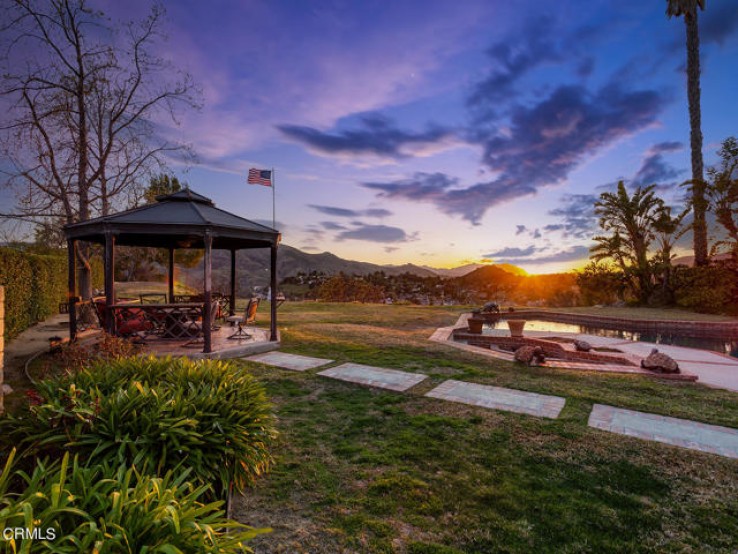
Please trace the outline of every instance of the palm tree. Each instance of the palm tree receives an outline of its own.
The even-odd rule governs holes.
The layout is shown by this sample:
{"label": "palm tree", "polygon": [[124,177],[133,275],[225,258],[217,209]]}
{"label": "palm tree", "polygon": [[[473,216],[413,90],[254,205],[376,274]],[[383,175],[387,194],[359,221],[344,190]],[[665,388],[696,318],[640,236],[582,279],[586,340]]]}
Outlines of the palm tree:
{"label": "palm tree", "polygon": [[708,261],[707,228],[706,221],[707,202],[705,196],[705,188],[702,149],[703,139],[701,129],[700,84],[699,41],[698,22],[698,7],[704,11],[706,0],[667,0],[667,8],[666,13],[668,17],[676,17],[683,16],[686,28],[687,66],[687,83],[690,125],[690,135],[692,178],[690,183],[692,192],[692,202],[694,214],[693,233],[694,256],[696,265],[706,265]]}
{"label": "palm tree", "polygon": [[638,187],[630,197],[623,181],[619,181],[616,193],[602,193],[599,200],[595,203],[595,214],[599,216],[599,225],[604,231],[613,231],[613,237],[596,237],[599,245],[594,247],[594,254],[604,254],[610,249],[613,253],[613,259],[627,264],[627,274],[634,276],[637,283],[636,295],[641,302],[647,301],[653,289],[652,268],[648,256],[649,247],[654,237],[654,223],[663,206],[663,201],[654,195],[655,185]]}
{"label": "palm tree", "polygon": [[662,302],[673,303],[672,276],[672,251],[675,243],[691,228],[683,223],[691,208],[687,208],[672,217],[672,207],[663,205],[658,211],[653,222],[653,230],[660,248],[654,259],[654,270],[661,275],[661,282]]}

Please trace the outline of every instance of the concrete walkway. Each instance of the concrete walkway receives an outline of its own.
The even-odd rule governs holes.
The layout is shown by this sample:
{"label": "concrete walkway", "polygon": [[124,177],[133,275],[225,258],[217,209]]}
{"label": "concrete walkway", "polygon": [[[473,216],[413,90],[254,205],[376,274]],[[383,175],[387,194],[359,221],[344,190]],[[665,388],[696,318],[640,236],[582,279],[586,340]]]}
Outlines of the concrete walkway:
{"label": "concrete walkway", "polygon": [[16,402],[24,402],[26,397],[21,393],[31,385],[24,372],[24,366],[26,361],[35,354],[49,349],[49,338],[56,336],[68,339],[68,314],[58,314],[25,330],[10,342],[6,344],[4,364],[4,390],[1,394],[7,395],[2,403],[6,409],[10,409]]}
{"label": "concrete walkway", "polygon": [[505,388],[484,385],[453,380],[447,380],[429,392],[424,396],[493,409],[526,414],[556,419],[565,405],[565,399],[557,396],[551,396]]}
{"label": "concrete walkway", "polygon": [[588,426],[615,433],[668,444],[685,448],[707,452],[738,459],[738,430],[681,419],[595,404],[589,418]]}
{"label": "concrete walkway", "polygon": [[[625,435],[738,459],[738,430],[681,419],[595,404],[587,422],[590,427]],[[567,400],[561,397],[456,380],[446,380],[428,392],[423,396],[480,407],[554,419],[558,418]],[[352,363],[345,363],[317,372],[320,376],[398,392],[405,392],[425,380],[427,375]],[[328,364],[331,360],[278,352],[244,358],[247,361],[266,364],[298,371],[302,371]]]}
{"label": "concrete walkway", "polygon": [[249,361],[296,371],[304,371],[332,363],[333,360],[304,356],[276,351],[270,352],[244,358],[245,360]]}
{"label": "concrete walkway", "polygon": [[412,373],[396,370],[350,363],[346,363],[317,373],[319,375],[331,378],[369,386],[391,390],[399,392],[403,392],[416,385],[428,377],[422,374]]}

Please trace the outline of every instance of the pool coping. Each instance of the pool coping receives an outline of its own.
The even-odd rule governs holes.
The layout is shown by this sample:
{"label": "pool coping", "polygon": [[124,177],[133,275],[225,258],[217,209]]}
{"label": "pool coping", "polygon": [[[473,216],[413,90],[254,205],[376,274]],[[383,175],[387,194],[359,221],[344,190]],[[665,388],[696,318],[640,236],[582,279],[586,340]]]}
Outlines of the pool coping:
{"label": "pool coping", "polygon": [[622,318],[611,316],[603,316],[588,314],[578,314],[563,312],[551,312],[543,310],[521,309],[514,312],[500,314],[501,317],[508,319],[519,319],[534,318],[556,322],[600,326],[617,330],[640,332],[646,331],[661,332],[671,332],[677,334],[686,334],[693,337],[738,339],[738,321],[715,322],[701,321],[684,321]]}

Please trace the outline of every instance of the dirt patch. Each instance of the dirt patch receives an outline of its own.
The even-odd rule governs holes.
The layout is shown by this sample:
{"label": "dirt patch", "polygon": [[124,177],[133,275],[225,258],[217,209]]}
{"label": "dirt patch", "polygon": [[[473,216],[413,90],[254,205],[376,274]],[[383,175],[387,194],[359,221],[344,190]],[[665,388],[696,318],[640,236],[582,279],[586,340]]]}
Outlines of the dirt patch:
{"label": "dirt patch", "polygon": [[258,537],[248,544],[259,554],[313,554],[346,553],[350,552],[339,546],[334,536],[327,530],[323,524],[317,523],[301,511],[299,507],[286,505],[271,506],[269,500],[248,490],[244,495],[236,497],[233,508],[233,518],[238,521],[259,528],[271,528],[272,532]]}

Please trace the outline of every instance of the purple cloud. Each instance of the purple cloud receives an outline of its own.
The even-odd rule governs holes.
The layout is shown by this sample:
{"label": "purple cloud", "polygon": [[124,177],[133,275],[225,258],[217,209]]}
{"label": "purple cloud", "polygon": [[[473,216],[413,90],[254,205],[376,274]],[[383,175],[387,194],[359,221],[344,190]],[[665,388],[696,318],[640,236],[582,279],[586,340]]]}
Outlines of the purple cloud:
{"label": "purple cloud", "polygon": [[324,132],[312,127],[292,125],[279,125],[278,128],[283,135],[300,143],[316,154],[345,156],[370,155],[387,159],[398,159],[435,153],[454,138],[454,134],[451,130],[437,126],[431,126],[424,132],[411,132],[398,129],[391,121],[377,115],[361,117],[361,128],[330,133]]}
{"label": "purple cloud", "polygon": [[540,250],[533,245],[531,245],[525,248],[513,247],[506,247],[500,250],[487,254],[483,255],[484,258],[491,258],[496,260],[501,259],[515,258],[516,259],[529,257]]}
{"label": "purple cloud", "polygon": [[324,214],[336,217],[348,217],[355,218],[363,216],[367,217],[382,218],[390,216],[393,212],[386,209],[378,208],[371,208],[363,210],[356,210],[332,206],[316,205],[310,205],[308,206]]}
{"label": "purple cloud", "polygon": [[681,150],[685,147],[682,142],[663,142],[655,145],[648,150],[639,169],[633,178],[630,183],[630,187],[647,186],[653,184],[657,184],[661,190],[667,190],[672,188],[677,185],[676,179],[686,171],[682,169],[677,169],[668,164],[664,159],[663,153],[667,153]]}
{"label": "purple cloud", "polygon": [[530,264],[559,263],[576,261],[587,258],[589,254],[589,246],[578,245],[552,252],[550,248],[544,248],[538,249],[532,246],[522,250],[517,248],[507,248],[495,253],[485,256],[487,258],[493,258],[496,263],[508,263],[515,264],[526,263]]}
{"label": "purple cloud", "polygon": [[715,43],[722,46],[727,39],[738,31],[738,11],[734,3],[727,1],[715,5],[711,4],[705,12],[700,14],[700,39],[704,44]]}
{"label": "purple cloud", "polygon": [[548,232],[561,231],[565,238],[570,237],[581,239],[590,238],[597,228],[597,217],[594,212],[594,204],[600,198],[596,195],[584,194],[568,194],[561,197],[560,202],[562,206],[549,211],[547,214],[562,218],[563,222],[559,224],[551,224],[544,226],[544,230]]}
{"label": "purple cloud", "polygon": [[329,230],[344,230],[348,229],[344,226],[335,222],[329,221],[323,221],[325,222],[321,222],[321,225],[324,229]]}
{"label": "purple cloud", "polygon": [[476,85],[468,101],[471,107],[477,108],[481,105],[488,107],[495,103],[508,101],[515,94],[514,85],[525,74],[544,63],[561,60],[558,44],[554,42],[551,31],[552,23],[551,18],[537,18],[528,22],[526,26],[518,33],[515,40],[507,39],[492,45],[486,52],[493,62],[494,69],[489,76]]}
{"label": "purple cloud", "polygon": [[356,228],[340,232],[335,239],[341,241],[348,239],[381,243],[392,243],[407,242],[416,238],[416,234],[409,235],[402,229],[397,227],[382,225],[363,224],[359,222],[355,222]]}
{"label": "purple cloud", "polygon": [[442,200],[449,189],[458,183],[458,179],[450,177],[445,174],[440,172],[431,174],[420,172],[415,174],[412,178],[399,180],[387,183],[380,183],[374,182],[362,183],[363,187],[380,192],[378,196],[386,198],[399,198],[413,200],[429,200],[431,201]]}
{"label": "purple cloud", "polygon": [[654,123],[664,103],[662,96],[654,90],[629,91],[616,84],[610,84],[593,94],[580,86],[563,86],[558,88],[544,100],[530,107],[519,106],[513,110],[510,125],[506,132],[490,132],[486,126],[480,125],[472,131],[473,140],[483,147],[483,164],[498,175],[495,180],[477,184],[464,189],[452,188],[458,181],[442,173],[429,174],[419,173],[412,179],[383,183],[363,183],[364,187],[380,191],[379,196],[431,202],[448,215],[458,215],[478,226],[488,208],[522,197],[535,194],[538,188],[563,182],[579,163],[605,146]]}

